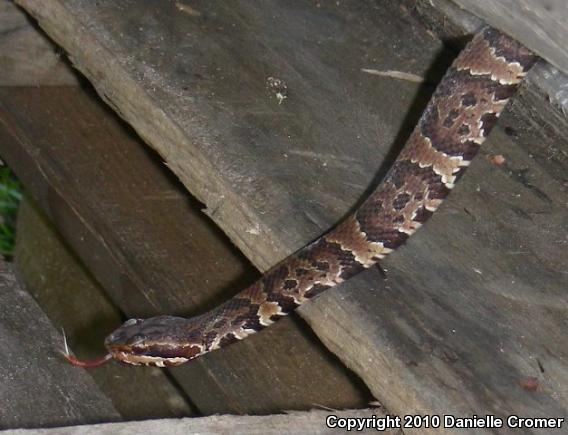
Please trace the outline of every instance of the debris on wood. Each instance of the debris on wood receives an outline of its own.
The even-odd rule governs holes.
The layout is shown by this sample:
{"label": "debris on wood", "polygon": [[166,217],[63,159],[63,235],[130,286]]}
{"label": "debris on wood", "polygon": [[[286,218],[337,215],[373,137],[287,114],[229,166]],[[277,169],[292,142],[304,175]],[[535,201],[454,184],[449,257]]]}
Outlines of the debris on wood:
{"label": "debris on wood", "polygon": [[387,77],[395,79],[408,81],[416,83],[422,83],[426,80],[423,77],[410,73],[400,71],[388,70],[383,70],[385,71],[374,69],[362,68],[361,71],[372,75]]}
{"label": "debris on wood", "polygon": [[268,90],[274,93],[278,101],[279,106],[283,101],[283,100],[287,98],[287,85],[285,81],[281,79],[270,76],[266,80],[266,85]]}
{"label": "debris on wood", "polygon": [[186,4],[181,2],[176,2],[175,5],[178,10],[190,16],[196,17],[200,17],[202,15],[201,12]]}

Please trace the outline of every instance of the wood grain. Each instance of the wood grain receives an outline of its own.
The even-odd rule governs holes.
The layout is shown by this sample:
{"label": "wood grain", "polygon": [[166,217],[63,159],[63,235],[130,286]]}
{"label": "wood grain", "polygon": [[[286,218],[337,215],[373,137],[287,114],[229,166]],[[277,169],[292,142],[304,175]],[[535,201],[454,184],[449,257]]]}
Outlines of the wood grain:
{"label": "wood grain", "polygon": [[[94,83],[96,89],[163,157],[190,191],[206,204],[208,213],[256,266],[263,270],[316,237],[356,205],[381,175],[411,129],[431,89],[362,73],[361,69],[398,70],[435,80],[448,63],[440,42],[392,2],[293,3],[263,2],[252,7],[246,2],[194,2],[201,17],[188,16],[166,5],[158,9],[150,2],[99,2],[97,8],[83,0],[54,1],[18,0],[53,38],[66,49],[75,65]],[[568,347],[564,334],[566,313],[566,149],[565,120],[551,128],[529,113],[551,110],[543,101],[513,116],[506,114],[485,149],[505,156],[506,164],[492,167],[483,157],[477,159],[440,212],[405,247],[385,261],[387,284],[375,269],[299,309],[319,338],[365,381],[375,396],[394,413],[565,415],[568,405],[566,358]],[[275,76],[288,82],[288,98],[280,104],[264,87],[267,76]],[[535,394],[519,386],[527,376],[536,376],[541,384]]]}

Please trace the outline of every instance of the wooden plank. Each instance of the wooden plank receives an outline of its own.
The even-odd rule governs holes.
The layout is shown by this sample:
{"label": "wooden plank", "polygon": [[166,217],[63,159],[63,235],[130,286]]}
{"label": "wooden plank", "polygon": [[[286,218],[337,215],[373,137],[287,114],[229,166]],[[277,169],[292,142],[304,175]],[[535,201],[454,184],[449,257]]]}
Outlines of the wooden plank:
{"label": "wooden plank", "polygon": [[568,74],[568,48],[566,42],[568,38],[568,3],[564,0],[502,0],[498,1],[488,0],[453,0],[460,6],[485,20],[489,24],[506,32],[520,41],[539,55]]}
{"label": "wooden plank", "polygon": [[[429,88],[363,74],[361,68],[404,71],[437,79],[436,71],[448,65],[448,59],[438,54],[442,44],[392,2],[293,3],[193,2],[199,16],[183,14],[172,5],[156,8],[152,2],[120,3],[100,1],[96,8],[83,0],[54,1],[20,0],[98,89],[164,158],[186,186],[207,205],[209,213],[253,262],[263,270],[313,238],[347,212],[388,166],[387,152],[398,149],[428,97]],[[387,288],[377,271],[370,271],[299,310],[319,337],[367,383],[374,395],[394,413],[475,414],[565,415],[568,404],[566,368],[568,344],[562,332],[566,315],[565,275],[566,253],[566,119],[551,128],[532,115],[516,119],[507,114],[486,149],[505,156],[506,165],[492,167],[483,156],[476,161],[447,204],[407,246],[384,262],[389,279]],[[288,82],[288,98],[279,104],[265,88],[266,76],[276,76]],[[531,375],[541,382],[536,392],[526,391],[521,385]],[[527,110],[539,112],[548,107],[541,102]]]}
{"label": "wooden plank", "polygon": [[[57,329],[63,329],[74,350],[85,358],[96,358],[104,352],[103,342],[106,332],[122,322],[121,312],[109,302],[107,295],[65,244],[44,214],[25,197],[20,207],[17,225],[17,242],[14,254],[14,260],[21,280]],[[135,373],[115,364],[109,364],[89,372],[103,393],[110,398],[115,408],[125,420],[190,416],[194,413],[186,401],[185,397],[160,369],[145,368]],[[58,348],[63,349],[63,343],[58,343]]]}
{"label": "wooden plank", "polygon": [[[166,433],[175,435],[188,434],[223,434],[228,433],[236,435],[279,435],[283,433],[291,435],[309,435],[340,434],[353,433],[354,429],[348,431],[340,428],[326,427],[326,420],[331,414],[339,419],[366,419],[380,421],[386,415],[377,409],[360,410],[292,412],[286,414],[265,416],[234,416],[226,415],[187,419],[167,419],[122,423],[36,430],[19,430],[0,432],[4,435],[20,435],[41,434],[46,435],[55,434],[59,435],[74,434],[85,435],[112,434],[131,435],[143,433],[148,434],[159,434]],[[386,429],[380,433],[389,434],[403,434],[399,429]],[[371,427],[361,433],[373,433],[378,431]]]}
{"label": "wooden plank", "polygon": [[120,416],[111,403],[104,395],[87,373],[75,370],[63,361],[57,351],[61,344],[62,337],[32,298],[18,283],[12,266],[0,260],[0,349],[0,404],[0,429],[67,425],[115,421],[119,420]]}
{"label": "wooden plank", "polygon": [[2,72],[0,76],[0,86],[73,85],[78,84],[77,75],[73,74],[64,56],[60,53],[55,45],[36,28],[32,24],[28,16],[10,0],[0,0],[0,60],[2,67]]}
{"label": "wooden plank", "polygon": [[[257,274],[199,210],[200,206],[187,195],[169,173],[110,112],[79,88],[0,88],[0,153],[16,172],[60,231],[119,306],[130,318],[171,312],[186,314],[217,303]],[[226,355],[213,355],[197,363],[171,370],[177,381],[200,411],[207,414],[219,412],[244,413],[248,412],[267,413],[281,409],[310,408],[316,404],[338,408],[364,406],[369,397],[366,391],[317,341],[297,319],[290,318],[271,332],[233,348]],[[131,367],[120,366],[125,377],[136,376]],[[114,328],[108,324],[95,332],[101,337]],[[85,324],[82,334],[91,334]]]}

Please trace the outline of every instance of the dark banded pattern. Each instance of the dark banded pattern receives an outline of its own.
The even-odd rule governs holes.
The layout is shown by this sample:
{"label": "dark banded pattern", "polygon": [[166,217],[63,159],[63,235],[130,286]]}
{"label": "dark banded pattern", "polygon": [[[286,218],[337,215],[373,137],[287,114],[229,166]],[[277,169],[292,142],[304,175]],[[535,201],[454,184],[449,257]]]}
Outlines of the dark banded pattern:
{"label": "dark banded pattern", "polygon": [[369,267],[397,248],[432,215],[463,173],[493,127],[509,98],[513,95],[522,79],[535,61],[535,56],[517,42],[493,29],[487,28],[476,35],[454,62],[439,85],[409,140],[383,181],[356,212],[329,232],[270,270],[257,282],[217,308],[201,316],[190,319],[162,316],[144,320],[129,320],[107,338],[106,345],[113,358],[129,363],[163,366],[177,365],[255,333],[292,311],[301,304]]}

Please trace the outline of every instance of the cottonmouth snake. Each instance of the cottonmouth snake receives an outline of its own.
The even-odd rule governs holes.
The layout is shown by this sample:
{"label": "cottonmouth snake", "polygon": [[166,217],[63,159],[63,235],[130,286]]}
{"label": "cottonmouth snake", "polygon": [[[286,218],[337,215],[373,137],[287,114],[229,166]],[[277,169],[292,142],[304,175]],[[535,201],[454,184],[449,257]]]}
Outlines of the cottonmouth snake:
{"label": "cottonmouth snake", "polygon": [[113,358],[127,363],[166,366],[178,365],[256,333],[292,311],[298,306],[371,266],[398,247],[428,219],[450,192],[467,167],[496,122],[508,100],[515,92],[523,77],[536,60],[535,56],[517,42],[493,29],[484,27],[458,56],[443,78],[408,141],[382,182],[357,210],[329,232],[275,266],[252,285],[210,312],[190,319],[168,316],[129,320],[107,337],[105,344],[109,353],[98,360],[82,361],[66,355],[74,365],[93,366]]}

